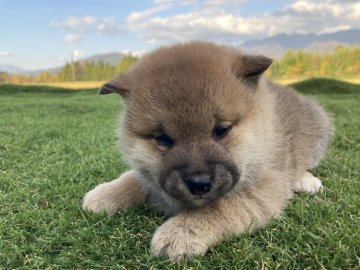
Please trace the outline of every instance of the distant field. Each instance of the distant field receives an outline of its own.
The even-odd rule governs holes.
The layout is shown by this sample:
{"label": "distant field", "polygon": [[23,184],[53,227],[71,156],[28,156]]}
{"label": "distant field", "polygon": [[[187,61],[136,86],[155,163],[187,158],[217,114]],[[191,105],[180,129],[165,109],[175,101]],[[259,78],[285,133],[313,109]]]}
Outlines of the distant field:
{"label": "distant field", "polygon": [[315,79],[294,84],[296,89],[320,102],[331,114],[337,130],[331,149],[314,174],[323,180],[324,190],[313,196],[302,194],[293,199],[281,219],[273,220],[269,226],[252,234],[235,237],[213,248],[204,256],[189,262],[173,264],[164,258],[157,258],[150,255],[149,246],[153,231],[164,221],[164,217],[147,206],[140,206],[110,217],[84,212],[80,207],[84,193],[99,183],[114,179],[127,168],[116,148],[115,128],[122,105],[121,98],[117,95],[98,96],[95,90],[73,91],[51,87],[0,85],[0,269],[360,269],[360,86],[331,80]]}
{"label": "distant field", "polygon": [[[58,87],[72,89],[88,89],[97,88],[99,87],[107,81],[77,81],[75,82],[63,82],[43,83],[32,83],[27,85],[49,86],[54,87]],[[306,80],[306,78],[304,79],[299,79],[279,80],[274,80],[277,82],[281,84],[291,84],[299,82]],[[356,79],[357,78],[354,78],[350,79],[341,79],[341,81],[357,84],[360,84],[360,78]]]}
{"label": "distant field", "polygon": [[27,85],[30,85],[47,86],[64,88],[73,89],[88,89],[97,88],[101,86],[106,81],[76,81],[74,82],[63,82],[43,83],[32,83]]}

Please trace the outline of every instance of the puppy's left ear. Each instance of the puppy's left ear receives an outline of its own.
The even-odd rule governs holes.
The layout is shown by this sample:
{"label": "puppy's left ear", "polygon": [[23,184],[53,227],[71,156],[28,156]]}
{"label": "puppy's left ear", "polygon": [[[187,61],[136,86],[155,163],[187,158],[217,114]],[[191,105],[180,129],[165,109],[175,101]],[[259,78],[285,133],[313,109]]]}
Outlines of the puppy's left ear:
{"label": "puppy's left ear", "polygon": [[118,77],[106,83],[102,86],[101,86],[99,90],[99,94],[102,95],[113,93],[117,93],[121,95],[124,98],[128,97],[129,93],[128,87],[126,85],[126,77],[124,74],[120,74]]}
{"label": "puppy's left ear", "polygon": [[257,83],[257,82],[263,73],[269,68],[272,63],[272,59],[269,58],[261,55],[241,55],[233,67],[234,71],[238,78],[240,78],[253,83]]}

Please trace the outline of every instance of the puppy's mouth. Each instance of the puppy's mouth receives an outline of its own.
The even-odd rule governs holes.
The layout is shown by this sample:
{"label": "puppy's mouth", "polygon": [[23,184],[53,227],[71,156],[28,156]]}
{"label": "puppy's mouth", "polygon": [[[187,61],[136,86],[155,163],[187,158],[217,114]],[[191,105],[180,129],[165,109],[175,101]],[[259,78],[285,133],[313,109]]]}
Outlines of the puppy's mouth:
{"label": "puppy's mouth", "polygon": [[195,198],[192,202],[192,204],[196,207],[200,207],[210,202],[212,200],[208,198],[203,198],[200,196],[199,198]]}

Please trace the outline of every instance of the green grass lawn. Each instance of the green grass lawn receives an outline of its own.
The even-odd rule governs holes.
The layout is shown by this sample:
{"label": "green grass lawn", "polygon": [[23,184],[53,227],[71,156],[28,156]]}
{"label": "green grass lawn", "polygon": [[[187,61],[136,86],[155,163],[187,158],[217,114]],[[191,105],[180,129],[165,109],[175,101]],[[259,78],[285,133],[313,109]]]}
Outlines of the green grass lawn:
{"label": "green grass lawn", "polygon": [[126,167],[117,150],[115,132],[122,101],[118,95],[98,96],[95,90],[73,91],[34,86],[33,87],[0,85],[0,269],[150,269],[295,269],[360,269],[360,86],[328,80],[315,79],[295,84],[298,90],[311,96],[323,104],[333,117],[337,132],[332,146],[325,159],[313,173],[322,179],[325,189],[314,196],[300,195],[293,199],[282,218],[275,220],[266,228],[250,235],[241,235],[210,249],[206,256],[193,261],[173,264],[164,258],[152,257],[149,252],[149,245],[154,230],[166,219],[147,206],[141,206],[111,217],[86,213],[81,209],[82,195],[97,184],[116,178]]}

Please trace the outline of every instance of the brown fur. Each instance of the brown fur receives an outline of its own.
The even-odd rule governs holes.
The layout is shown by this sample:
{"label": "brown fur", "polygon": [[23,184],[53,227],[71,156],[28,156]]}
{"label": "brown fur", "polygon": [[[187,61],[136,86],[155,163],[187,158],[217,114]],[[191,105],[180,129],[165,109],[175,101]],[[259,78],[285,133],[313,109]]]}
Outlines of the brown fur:
{"label": "brown fur", "polygon": [[[223,238],[266,225],[271,218],[280,214],[295,191],[316,192],[322,183],[307,171],[318,165],[330,143],[332,128],[330,121],[324,110],[314,102],[298,95],[291,89],[274,84],[261,75],[272,62],[266,57],[245,55],[233,48],[201,42],[193,42],[159,49],[143,58],[127,73],[104,85],[100,90],[102,94],[117,92],[124,97],[126,108],[119,131],[119,135],[122,152],[133,169],[116,180],[96,187],[85,196],[83,207],[96,212],[106,211],[110,213],[127,208],[136,202],[148,201],[163,212],[174,216],[156,230],[151,245],[152,252],[157,255],[167,255],[173,260],[205,254],[209,246],[220,242]],[[186,179],[199,174],[211,175],[211,191],[200,196],[189,191]],[[175,142],[171,147],[159,145],[153,137],[164,132]],[[232,126],[230,132],[222,139],[214,138],[213,131],[216,126]]]}

